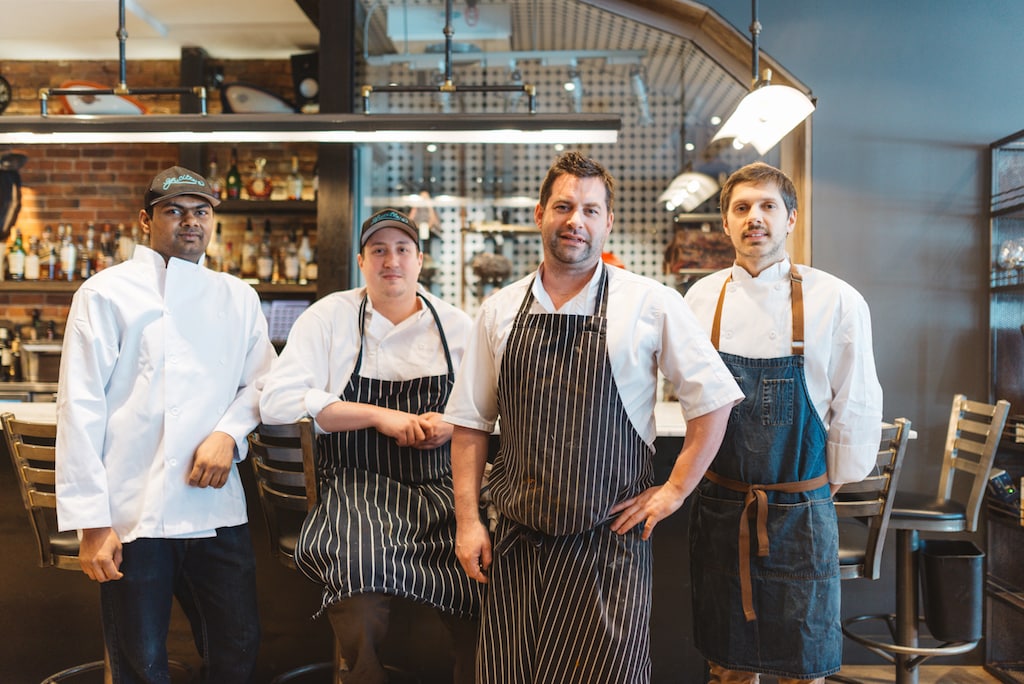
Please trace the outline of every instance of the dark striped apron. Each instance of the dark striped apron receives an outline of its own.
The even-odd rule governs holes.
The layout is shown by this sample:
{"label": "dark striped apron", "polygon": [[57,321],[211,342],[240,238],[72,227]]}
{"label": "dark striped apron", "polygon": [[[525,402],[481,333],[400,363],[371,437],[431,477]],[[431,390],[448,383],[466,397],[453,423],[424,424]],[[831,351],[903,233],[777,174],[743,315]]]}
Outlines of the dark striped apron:
{"label": "dark striped apron", "polygon": [[[296,563],[307,577],[324,585],[323,608],[346,597],[362,593],[382,593],[416,600],[465,618],[479,614],[480,585],[464,574],[454,552],[455,522],[449,444],[428,451],[398,446],[394,440],[370,428],[320,435],[318,460],[320,502],[303,523],[296,549]],[[443,412],[454,380],[454,370],[444,331],[435,309],[421,295],[421,300],[434,317],[448,363],[447,374],[396,382],[360,377],[366,303],[365,296],[359,310],[360,350],[349,382],[341,396],[341,400],[377,405],[409,413]]]}
{"label": "dark striped apron", "polygon": [[[842,637],[839,624],[838,530],[828,484],[826,456],[827,432],[808,393],[804,370],[802,277],[793,265],[790,275],[792,304],[793,348],[790,356],[767,359],[751,359],[720,352],[746,398],[732,410],[723,444],[698,490],[692,510],[690,537],[695,643],[705,658],[727,668],[797,679],[811,679],[830,675],[839,670]],[[711,340],[718,349],[722,308],[729,279],[724,283],[714,317]]]}
{"label": "dark striped apron", "polygon": [[649,634],[652,564],[651,545],[641,540],[639,528],[621,536],[609,531],[609,511],[614,504],[641,492],[652,484],[652,450],[634,429],[621,402],[608,357],[606,341],[608,274],[603,270],[594,315],[529,314],[533,285],[528,289],[511,330],[498,379],[498,407],[501,418],[501,444],[489,479],[493,500],[501,516],[495,534],[495,550],[482,621],[477,681],[486,684],[642,684],[650,679]]}

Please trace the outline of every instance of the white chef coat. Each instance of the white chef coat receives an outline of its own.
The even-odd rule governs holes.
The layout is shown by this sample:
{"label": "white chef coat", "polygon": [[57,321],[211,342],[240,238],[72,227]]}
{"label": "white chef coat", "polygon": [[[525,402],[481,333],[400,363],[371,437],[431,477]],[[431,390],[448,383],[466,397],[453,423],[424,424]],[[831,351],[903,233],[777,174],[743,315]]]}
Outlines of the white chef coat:
{"label": "white chef coat", "polygon": [[[736,403],[744,397],[723,362],[679,293],[653,280],[614,266],[608,269],[608,307],[607,346],[613,374],[623,405],[636,431],[651,446],[656,436],[654,409],[657,398],[657,373],[659,369],[675,388],[685,418],[690,419]],[[497,420],[497,380],[508,335],[532,279],[533,298],[530,314],[593,315],[602,271],[598,268],[586,288],[557,310],[542,284],[541,277],[530,275],[494,293],[482,305],[474,327],[474,337],[458,376],[445,413],[445,420],[456,425],[491,432]]]}
{"label": "white chef coat", "polygon": [[207,269],[202,258],[198,264],[173,257],[166,265],[162,256],[147,247],[137,245],[132,260],[97,273],[81,285],[72,301],[62,351],[57,404],[56,485],[59,528],[65,530],[112,526],[124,544],[138,538],[180,538],[214,536],[216,528],[247,522],[245,499],[236,467],[223,488],[200,488],[187,485],[196,447],[215,430],[233,436],[239,460],[247,454],[247,435],[258,423],[257,379],[268,371],[275,354],[256,292],[238,278]]}
{"label": "white chef coat", "polygon": [[[796,265],[803,277],[805,377],[809,395],[828,432],[827,466],[830,483],[835,484],[862,480],[875,465],[880,436],[882,413],[882,393],[874,363],[869,309],[863,297],[849,284],[825,272],[802,265]],[[733,276],[727,288],[721,321],[720,348],[722,352],[748,358],[774,358],[792,355],[792,307],[789,274],[791,261],[787,258],[753,277],[743,268],[735,265],[704,277],[691,286],[684,298],[709,333],[725,278]]]}
{"label": "white chef coat", "polygon": [[[358,312],[366,288],[358,288],[328,295],[311,305],[294,323],[282,354],[276,361],[262,388],[260,403],[262,420],[270,425],[294,422],[307,415],[315,418],[327,405],[338,401],[351,376],[360,347]],[[375,313],[372,301],[368,301],[365,314],[366,323],[360,376],[390,381],[399,381],[448,373],[448,367],[437,326],[429,309],[423,306],[414,314],[396,325],[384,316]],[[434,307],[442,324],[452,358],[453,368],[458,369],[473,322],[468,315],[420,287],[419,291]]]}

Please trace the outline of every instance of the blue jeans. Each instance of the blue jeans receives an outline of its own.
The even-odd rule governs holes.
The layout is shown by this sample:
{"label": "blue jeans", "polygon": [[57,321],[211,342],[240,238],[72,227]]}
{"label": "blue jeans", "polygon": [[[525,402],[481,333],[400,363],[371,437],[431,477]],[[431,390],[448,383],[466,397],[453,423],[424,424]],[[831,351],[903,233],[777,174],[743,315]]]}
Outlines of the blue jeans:
{"label": "blue jeans", "polygon": [[193,539],[142,538],[123,545],[122,579],[101,584],[101,603],[104,635],[114,684],[169,684],[167,641],[173,598],[177,598],[190,623],[196,647],[203,660],[202,681],[220,684],[244,684],[251,681],[255,668],[260,632],[256,593],[255,562],[248,525],[218,529],[216,537]]}

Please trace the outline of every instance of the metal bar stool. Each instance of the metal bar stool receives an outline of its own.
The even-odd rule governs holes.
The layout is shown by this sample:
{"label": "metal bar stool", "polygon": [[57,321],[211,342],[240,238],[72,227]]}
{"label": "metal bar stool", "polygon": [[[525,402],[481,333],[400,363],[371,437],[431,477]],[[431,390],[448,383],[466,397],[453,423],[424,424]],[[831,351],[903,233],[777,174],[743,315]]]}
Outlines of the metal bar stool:
{"label": "metal bar stool", "polygon": [[[979,640],[943,642],[936,646],[923,646],[919,644],[920,626],[918,589],[920,532],[944,533],[975,532],[988,477],[1010,407],[1008,401],[1002,400],[993,405],[969,400],[963,395],[954,395],[937,495],[897,491],[888,526],[897,531],[896,564],[896,613],[888,615],[860,615],[844,621],[843,634],[895,665],[895,681],[899,684],[918,684],[918,667],[931,657],[963,654],[976,647]],[[893,641],[881,641],[855,632],[853,626],[871,620],[882,620],[888,627]],[[965,500],[953,491],[956,472],[968,474],[970,481],[969,494]]]}

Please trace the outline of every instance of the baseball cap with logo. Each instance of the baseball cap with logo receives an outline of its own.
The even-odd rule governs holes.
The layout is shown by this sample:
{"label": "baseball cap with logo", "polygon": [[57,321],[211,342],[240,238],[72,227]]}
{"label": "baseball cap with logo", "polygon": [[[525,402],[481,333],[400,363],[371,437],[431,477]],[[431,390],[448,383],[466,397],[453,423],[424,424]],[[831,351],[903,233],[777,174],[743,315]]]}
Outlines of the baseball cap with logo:
{"label": "baseball cap with logo", "polygon": [[364,222],[361,229],[360,247],[365,246],[369,238],[378,231],[385,228],[396,228],[403,231],[419,246],[419,234],[415,223],[405,214],[394,209],[384,209],[375,213]]}
{"label": "baseball cap with logo", "polygon": [[152,207],[158,203],[182,195],[195,195],[200,196],[208,200],[213,207],[219,205],[221,200],[213,193],[208,182],[202,175],[180,166],[175,166],[164,170],[155,176],[151,182],[145,196],[145,204],[147,208]]}

